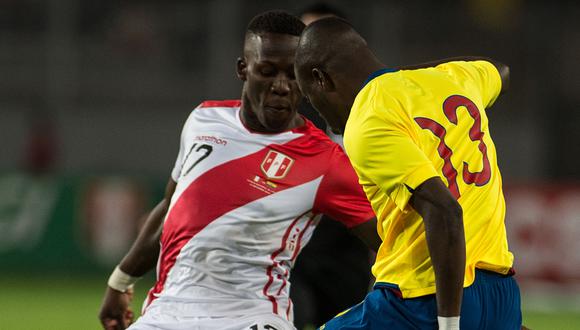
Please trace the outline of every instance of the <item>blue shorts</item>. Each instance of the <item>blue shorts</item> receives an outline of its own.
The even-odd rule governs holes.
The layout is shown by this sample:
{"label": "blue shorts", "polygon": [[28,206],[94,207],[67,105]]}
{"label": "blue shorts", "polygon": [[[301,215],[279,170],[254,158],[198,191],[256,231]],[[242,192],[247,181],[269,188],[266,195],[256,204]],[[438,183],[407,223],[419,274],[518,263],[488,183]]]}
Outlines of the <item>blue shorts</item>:
{"label": "blue shorts", "polygon": [[[320,328],[320,330],[328,330],[341,329],[345,330],[364,329],[382,330],[387,329],[403,330],[426,329],[437,329],[437,308],[435,295],[429,295],[415,298],[403,299],[396,287],[391,284],[377,283],[374,288],[366,297],[364,301],[332,319]],[[482,329],[505,330],[520,330],[522,321],[520,291],[515,279],[510,275],[503,275],[486,271],[476,270],[476,278],[472,285],[464,289],[461,313],[460,328],[474,330]]]}

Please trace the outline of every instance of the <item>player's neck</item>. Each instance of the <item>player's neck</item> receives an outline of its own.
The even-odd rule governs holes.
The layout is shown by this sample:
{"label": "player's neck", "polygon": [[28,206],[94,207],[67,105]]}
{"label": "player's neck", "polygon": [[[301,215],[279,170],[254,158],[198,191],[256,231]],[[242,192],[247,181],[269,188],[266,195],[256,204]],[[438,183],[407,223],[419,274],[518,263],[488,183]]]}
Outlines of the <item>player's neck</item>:
{"label": "player's neck", "polygon": [[340,110],[342,129],[344,129],[350,113],[353,104],[360,91],[364,87],[365,83],[371,74],[379,70],[386,68],[386,66],[379,61],[373,56],[366,61],[362,61],[355,66],[350,68],[348,74],[349,79],[344,81],[345,85],[344,86],[339,94],[342,95],[342,102],[343,106]]}
{"label": "player's neck", "polygon": [[282,128],[275,130],[273,130],[263,126],[258,119],[252,112],[252,111],[247,109],[245,105],[248,103],[243,102],[240,111],[240,119],[243,125],[250,131],[255,133],[266,134],[277,134],[292,130],[296,128],[304,126],[306,123],[303,117],[296,113],[293,118],[289,121],[288,125]]}
{"label": "player's neck", "polygon": [[353,89],[356,89],[356,95],[364,85],[370,75],[380,70],[388,68],[387,66],[381,62],[373,55],[366,61],[360,61],[362,62],[356,70],[357,72],[353,81]]}

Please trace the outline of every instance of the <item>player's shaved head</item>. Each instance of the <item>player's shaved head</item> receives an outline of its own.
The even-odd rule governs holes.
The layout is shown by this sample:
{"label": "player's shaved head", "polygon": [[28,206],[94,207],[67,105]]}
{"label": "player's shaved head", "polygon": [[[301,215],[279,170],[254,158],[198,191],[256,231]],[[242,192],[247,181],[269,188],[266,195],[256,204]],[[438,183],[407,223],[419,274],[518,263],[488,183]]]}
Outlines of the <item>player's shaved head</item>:
{"label": "player's shaved head", "polygon": [[346,20],[336,17],[330,17],[321,19],[307,26],[301,37],[297,51],[296,60],[296,67],[304,77],[308,77],[310,71],[314,68],[322,68],[328,72],[340,72],[355,64],[353,61],[363,53],[369,52],[366,41]]}
{"label": "player's shaved head", "polygon": [[298,83],[303,93],[327,121],[335,132],[341,132],[348,118],[352,104],[363,82],[369,74],[384,66],[369,49],[365,40],[348,22],[343,19],[335,17],[329,17],[314,22],[307,26],[302,34],[296,51],[295,70]]}

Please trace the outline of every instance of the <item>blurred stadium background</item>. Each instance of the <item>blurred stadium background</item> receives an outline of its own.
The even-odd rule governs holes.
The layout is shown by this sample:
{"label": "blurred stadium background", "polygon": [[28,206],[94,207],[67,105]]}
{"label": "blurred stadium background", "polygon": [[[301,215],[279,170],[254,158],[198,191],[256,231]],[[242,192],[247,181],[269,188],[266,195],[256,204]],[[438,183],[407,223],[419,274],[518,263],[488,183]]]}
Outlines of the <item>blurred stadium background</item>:
{"label": "blurred stadium background", "polygon": [[[132,242],[141,214],[159,198],[177,152],[180,127],[192,108],[204,99],[238,98],[241,85],[235,77],[234,67],[247,21],[261,11],[278,8],[296,13],[310,1],[165,1],[2,0],[0,10],[0,329],[98,329],[97,312],[107,275]],[[522,290],[525,323],[532,329],[580,329],[580,20],[580,4],[576,1],[475,0],[452,1],[343,1],[330,2],[342,9],[387,64],[405,64],[458,55],[487,55],[512,66],[512,90],[496,104],[489,115],[503,173],[508,206],[507,227]],[[139,285],[137,307],[152,278]]]}

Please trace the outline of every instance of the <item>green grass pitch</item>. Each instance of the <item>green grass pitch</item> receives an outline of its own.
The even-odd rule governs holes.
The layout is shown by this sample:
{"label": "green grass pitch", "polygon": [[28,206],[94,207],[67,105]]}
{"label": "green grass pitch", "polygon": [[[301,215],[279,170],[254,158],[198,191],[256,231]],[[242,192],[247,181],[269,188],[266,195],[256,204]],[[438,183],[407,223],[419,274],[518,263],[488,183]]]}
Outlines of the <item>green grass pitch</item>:
{"label": "green grass pitch", "polygon": [[[102,297],[106,276],[99,278],[71,277],[57,278],[53,277],[45,278],[40,277],[2,276],[0,280],[0,330],[93,330],[101,329],[97,316],[98,310]],[[565,330],[580,329],[580,313],[566,312],[540,313],[540,312],[524,311],[524,323],[533,330]],[[133,307],[137,311],[152,281],[148,279],[137,284],[136,297]]]}

